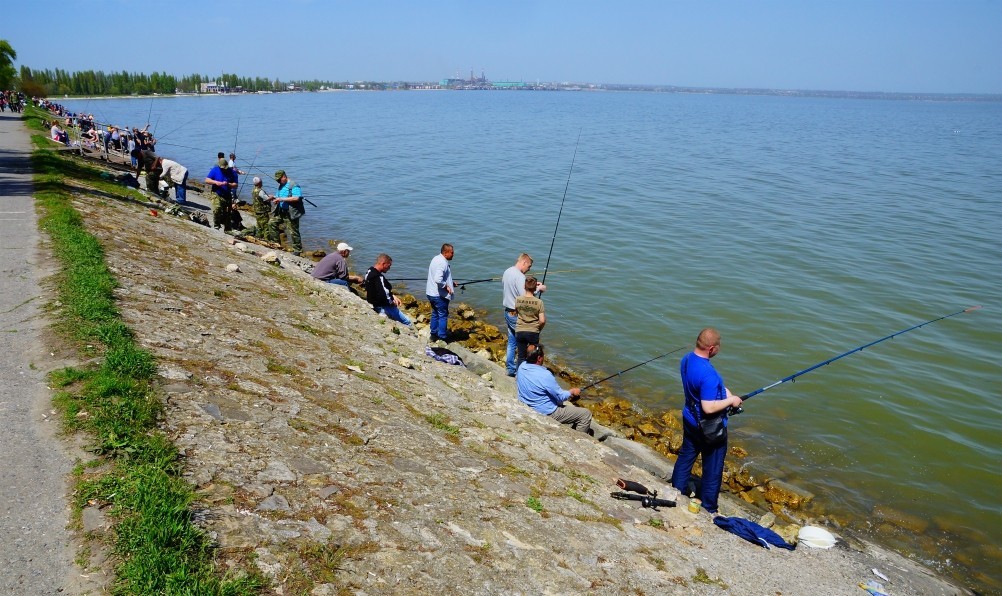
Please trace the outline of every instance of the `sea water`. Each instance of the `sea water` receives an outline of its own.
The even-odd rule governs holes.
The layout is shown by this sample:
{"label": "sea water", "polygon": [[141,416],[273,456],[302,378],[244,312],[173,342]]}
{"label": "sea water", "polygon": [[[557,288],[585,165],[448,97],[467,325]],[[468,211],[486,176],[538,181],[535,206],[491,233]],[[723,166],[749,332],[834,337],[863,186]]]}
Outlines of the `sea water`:
{"label": "sea water", "polygon": [[[1002,335],[1002,103],[936,102],[617,92],[440,92],[412,91],[64,101],[66,105],[122,126],[153,122],[160,154],[183,162],[197,181],[214,165],[217,151],[237,151],[239,166],[274,190],[273,171],[284,168],[313,202],[302,224],[305,247],[329,249],[328,240],[343,240],[355,247],[350,264],[361,272],[383,251],[394,257],[393,279],[422,279],[442,242],[455,244],[454,276],[466,279],[496,278],[525,250],[535,258],[534,274],[547,274],[545,344],[564,361],[603,377],[690,342],[704,326],[719,328],[724,344],[714,363],[732,391],[743,394],[898,330],[978,304],[984,309],[942,320],[847,357],[752,398],[731,426],[732,437],[749,451],[747,466],[811,490],[828,511],[852,518],[855,526],[929,564],[970,577],[971,584],[1002,588],[1002,475],[1002,377],[998,352]],[[643,409],[655,412],[682,405],[677,368],[680,351],[607,383]],[[500,283],[471,284],[459,299],[489,310],[492,322],[502,324]],[[414,295],[423,296],[423,281],[401,281]]]}

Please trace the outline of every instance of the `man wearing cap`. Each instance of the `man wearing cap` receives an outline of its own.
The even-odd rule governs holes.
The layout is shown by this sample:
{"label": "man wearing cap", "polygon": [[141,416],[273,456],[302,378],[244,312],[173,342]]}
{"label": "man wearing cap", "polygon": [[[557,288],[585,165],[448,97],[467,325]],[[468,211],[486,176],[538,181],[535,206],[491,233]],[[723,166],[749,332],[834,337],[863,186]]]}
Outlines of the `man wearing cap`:
{"label": "man wearing cap", "polygon": [[442,245],[439,255],[435,256],[430,262],[426,284],[426,295],[431,306],[430,329],[430,341],[435,342],[436,340],[447,341],[448,335],[447,328],[449,302],[453,298],[455,285],[452,277],[449,263],[454,255],[454,247],[447,243]]}
{"label": "man wearing cap", "polygon": [[305,206],[303,200],[302,191],[299,185],[289,179],[283,169],[275,172],[274,177],[279,186],[277,193],[269,198],[276,207],[271,216],[270,226],[271,234],[274,238],[279,239],[279,226],[284,223],[288,242],[291,246],[294,255],[301,256],[302,252],[302,245],[299,227],[299,220],[305,213]]}
{"label": "man wearing cap", "polygon": [[253,179],[253,187],[251,192],[252,202],[252,206],[256,221],[256,227],[254,235],[259,238],[271,242],[278,241],[271,237],[269,219],[270,221],[271,204],[267,194],[264,190],[261,178],[255,176]]}
{"label": "man wearing cap", "polygon": [[400,310],[401,302],[399,298],[393,294],[392,287],[383,275],[392,267],[392,258],[384,253],[378,255],[376,262],[366,273],[364,280],[364,285],[366,292],[366,299],[377,313],[384,314],[389,318],[410,327],[412,321]]}
{"label": "man wearing cap", "polygon": [[[504,272],[502,279],[503,295],[503,304],[508,335],[508,340],[505,364],[508,376],[514,377],[516,373],[516,331],[517,319],[516,300],[524,294],[526,274],[531,268],[534,260],[526,253],[522,253],[517,259],[515,264]],[[545,284],[537,283],[535,292],[536,296],[544,292],[546,288]]]}
{"label": "man wearing cap", "polygon": [[165,181],[169,187],[173,186],[175,190],[175,199],[178,204],[186,204],[186,183],[188,176],[188,169],[177,162],[169,159],[162,159],[161,163],[162,169],[161,179]]}
{"label": "man wearing cap", "polygon": [[231,229],[232,213],[232,193],[237,185],[230,173],[229,165],[226,159],[221,157],[217,160],[217,165],[212,168],[205,179],[205,184],[211,186],[215,196],[213,200],[213,227],[222,227],[225,232]]}
{"label": "man wearing cap", "polygon": [[346,260],[353,248],[344,242],[340,242],[336,247],[336,251],[325,256],[314,268],[312,275],[314,278],[329,283],[348,287],[350,283],[356,283],[360,284],[364,281],[362,277],[349,274]]}

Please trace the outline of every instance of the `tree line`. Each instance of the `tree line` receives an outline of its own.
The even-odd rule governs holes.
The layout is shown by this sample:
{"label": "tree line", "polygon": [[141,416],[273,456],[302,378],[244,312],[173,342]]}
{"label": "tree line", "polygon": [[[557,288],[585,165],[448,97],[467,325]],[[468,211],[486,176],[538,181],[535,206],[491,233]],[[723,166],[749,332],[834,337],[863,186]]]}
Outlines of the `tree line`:
{"label": "tree line", "polygon": [[261,91],[285,91],[290,85],[309,91],[318,90],[322,87],[331,88],[343,88],[346,84],[317,80],[284,82],[261,77],[245,77],[234,74],[223,73],[216,77],[200,74],[193,74],[180,77],[165,72],[133,73],[126,71],[108,73],[91,70],[70,72],[62,69],[32,69],[22,64],[20,68],[20,83],[22,90],[29,95],[51,97],[69,95],[101,96],[106,95],[135,95],[187,93],[200,93],[202,83],[215,83],[221,90],[254,92]]}

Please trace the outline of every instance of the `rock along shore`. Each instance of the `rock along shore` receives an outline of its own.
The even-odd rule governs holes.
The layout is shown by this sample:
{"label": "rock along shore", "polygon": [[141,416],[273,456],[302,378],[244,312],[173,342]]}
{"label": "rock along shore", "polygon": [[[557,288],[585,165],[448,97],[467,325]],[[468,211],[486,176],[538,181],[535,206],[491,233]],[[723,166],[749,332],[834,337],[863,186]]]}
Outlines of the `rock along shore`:
{"label": "rock along shore", "polygon": [[[185,457],[186,478],[198,488],[195,519],[216,540],[221,567],[257,566],[270,580],[275,593],[459,593],[744,594],[860,594],[859,583],[875,579],[874,568],[889,579],[881,582],[893,594],[958,594],[966,592],[900,555],[848,537],[829,550],[766,550],[715,527],[707,513],[689,514],[682,496],[676,508],[644,509],[637,502],[611,499],[615,478],[627,478],[660,490],[660,498],[677,498],[663,480],[672,465],[648,447],[615,436],[599,442],[535,414],[517,400],[512,382],[495,363],[450,344],[470,366],[447,366],[424,355],[425,337],[374,314],[364,301],[345,290],[316,282],[305,273],[312,263],[280,252],[278,264],[261,259],[268,248],[236,242],[222,233],[142,204],[81,191],[74,204],[105,248],[108,264],[119,281],[120,311],[142,345],[157,356],[166,410],[164,428]],[[743,516],[740,501],[722,496],[722,514]]]}

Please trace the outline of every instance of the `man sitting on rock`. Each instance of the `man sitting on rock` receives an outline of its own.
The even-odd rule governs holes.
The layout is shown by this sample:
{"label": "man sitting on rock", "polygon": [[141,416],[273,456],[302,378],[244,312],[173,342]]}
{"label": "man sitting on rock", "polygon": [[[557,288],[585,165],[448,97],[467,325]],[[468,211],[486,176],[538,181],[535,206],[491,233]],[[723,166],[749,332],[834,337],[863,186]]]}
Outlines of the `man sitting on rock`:
{"label": "man sitting on rock", "polygon": [[580,396],[580,388],[562,390],[551,372],[543,366],[545,357],[543,345],[540,344],[530,347],[525,360],[517,370],[517,386],[519,399],[539,413],[549,417],[563,424],[568,424],[574,429],[591,435],[591,412],[585,408],[566,403],[570,398]]}
{"label": "man sitting on rock", "polygon": [[346,260],[353,248],[345,242],[340,242],[336,247],[336,251],[324,257],[313,269],[312,276],[321,281],[346,287],[351,283],[361,284],[365,280],[360,276],[349,274]]}
{"label": "man sitting on rock", "polygon": [[364,285],[366,292],[366,298],[376,312],[384,315],[407,326],[412,324],[411,320],[399,309],[402,303],[398,297],[393,294],[392,287],[384,275],[392,265],[392,258],[384,252],[377,256],[376,263],[368,269],[364,279]]}

